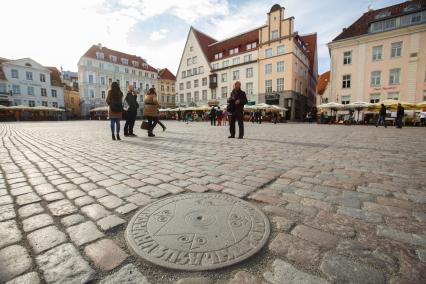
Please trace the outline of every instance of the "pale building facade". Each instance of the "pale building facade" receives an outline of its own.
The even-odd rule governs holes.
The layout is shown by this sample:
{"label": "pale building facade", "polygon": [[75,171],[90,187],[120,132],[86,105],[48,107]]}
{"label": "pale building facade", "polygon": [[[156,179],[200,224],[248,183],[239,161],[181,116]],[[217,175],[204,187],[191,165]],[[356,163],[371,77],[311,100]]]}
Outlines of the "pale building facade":
{"label": "pale building facade", "polygon": [[132,84],[135,90],[140,91],[139,103],[142,108],[143,104],[143,95],[149,88],[157,86],[157,70],[148,64],[145,59],[138,56],[132,55],[109,49],[100,45],[93,45],[80,59],[78,63],[78,76],[81,108],[81,115],[88,117],[90,109],[102,106],[106,106],[106,98],[109,86],[114,81],[118,82],[124,95],[126,94],[128,85]]}
{"label": "pale building facade", "polygon": [[284,8],[278,5],[274,5],[268,15],[266,25],[221,41],[215,39],[191,27],[182,56],[177,76],[177,98],[179,106],[204,105],[225,105],[235,81],[240,81],[243,90],[247,93],[248,99],[251,104],[266,102],[288,108],[289,110],[286,115],[288,119],[302,119],[304,115],[315,103],[317,75],[316,34],[300,36],[294,30],[294,18],[284,19]]}
{"label": "pale building facade", "polygon": [[334,40],[328,44],[331,56],[331,68],[330,101],[346,104],[357,101],[376,103],[388,99],[394,99],[414,103],[426,100],[426,1],[408,1],[400,4],[376,10],[372,10],[364,14],[361,18],[346,29]]}
{"label": "pale building facade", "polygon": [[176,92],[175,88],[176,82],[176,77],[171,71],[166,68],[159,70],[158,75],[157,97],[161,107],[164,108],[172,108],[176,107]]}
{"label": "pale building facade", "polygon": [[6,94],[7,105],[22,105],[32,107],[39,106],[60,108],[64,108],[64,88],[61,82],[59,70],[54,67],[46,67],[30,58],[26,58],[14,60],[10,60],[1,58],[0,65],[2,76],[0,76],[0,94]]}

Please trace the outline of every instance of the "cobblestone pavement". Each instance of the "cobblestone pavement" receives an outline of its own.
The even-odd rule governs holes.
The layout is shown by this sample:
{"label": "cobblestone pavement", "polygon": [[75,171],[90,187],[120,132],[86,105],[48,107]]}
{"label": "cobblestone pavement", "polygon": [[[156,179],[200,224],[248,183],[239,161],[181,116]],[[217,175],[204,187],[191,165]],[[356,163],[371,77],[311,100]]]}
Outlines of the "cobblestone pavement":
{"label": "cobblestone pavement", "polygon": [[[248,283],[425,283],[426,272],[426,129],[329,126],[300,124],[262,125],[247,125],[246,140],[228,140],[226,127],[211,128],[207,123],[186,124],[166,121],[167,132],[157,132],[157,137],[151,140],[138,128],[138,138],[126,138],[122,141],[111,141],[107,122],[82,122],[0,123],[0,282],[21,283],[81,283],[89,281],[107,283]],[[183,272],[160,268],[132,255],[124,242],[124,230],[135,210],[163,196],[188,192],[203,192],[208,191],[222,192],[246,199],[258,205],[270,217],[272,233],[266,246],[256,255],[243,263],[213,272]]]}

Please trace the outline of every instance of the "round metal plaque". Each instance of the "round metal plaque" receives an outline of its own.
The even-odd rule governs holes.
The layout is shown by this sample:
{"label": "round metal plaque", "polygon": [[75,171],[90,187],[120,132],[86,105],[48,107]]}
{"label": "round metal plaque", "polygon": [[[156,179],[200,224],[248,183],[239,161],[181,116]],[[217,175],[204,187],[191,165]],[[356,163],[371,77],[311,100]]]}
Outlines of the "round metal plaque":
{"label": "round metal plaque", "polygon": [[225,194],[211,193],[191,193],[161,199],[145,207],[136,213],[128,225],[125,236],[128,246],[134,253],[155,264],[174,269],[198,271],[215,269],[232,265],[248,258],[257,252],[265,245],[270,233],[270,226],[268,218],[256,207],[245,201]]}

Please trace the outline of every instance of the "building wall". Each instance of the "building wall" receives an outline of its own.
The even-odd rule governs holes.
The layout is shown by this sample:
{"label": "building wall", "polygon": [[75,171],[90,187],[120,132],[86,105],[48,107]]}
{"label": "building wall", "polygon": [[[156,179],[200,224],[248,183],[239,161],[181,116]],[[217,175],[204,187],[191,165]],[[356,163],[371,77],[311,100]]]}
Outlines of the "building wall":
{"label": "building wall", "polygon": [[65,88],[64,92],[65,104],[66,114],[67,114],[69,118],[76,118],[80,117],[80,98],[79,93],[78,91],[70,90],[66,90]]}
{"label": "building wall", "polygon": [[176,105],[176,100],[175,95],[176,97],[175,86],[175,81],[172,80],[158,79],[158,83],[157,89],[158,99],[161,107],[164,108],[175,107]]}
{"label": "building wall", "polygon": [[[125,95],[127,91],[127,82],[130,84],[136,84],[136,89],[142,94],[139,97],[141,107],[143,104],[143,94],[147,91],[147,87],[149,88],[157,86],[157,73],[136,68],[134,68],[130,65],[117,64],[104,60],[99,60],[92,58],[82,57],[78,64],[79,90],[81,103],[81,114],[86,117],[89,113],[90,109],[102,106],[106,106],[106,99],[108,87],[110,82],[119,80],[120,88]],[[88,81],[90,76],[92,76],[93,80],[92,82]]]}
{"label": "building wall", "polygon": [[[50,70],[40,65],[36,61],[24,59],[10,62],[6,62],[2,64],[7,81],[0,84],[6,84],[7,91],[13,91],[13,86],[19,86],[20,92],[19,94],[14,93],[13,95],[8,97],[11,105],[23,105],[28,106],[34,102],[34,106],[43,106],[63,108],[64,106],[64,88],[62,87],[51,85]],[[12,78],[12,69],[18,70],[18,78]],[[27,80],[26,75],[27,71],[32,73],[32,80]],[[32,88],[35,91],[33,95],[29,94],[28,87]],[[45,78],[45,82],[40,81],[40,74],[43,74]],[[46,96],[41,96],[42,89],[46,89]],[[53,97],[52,90],[56,90],[56,97]],[[25,66],[26,62],[32,65],[32,67]]]}
{"label": "building wall", "polygon": [[[424,100],[424,90],[426,90],[426,24],[422,24],[375,34],[366,35],[358,38],[329,43],[331,54],[331,101],[341,102],[343,96],[350,96],[350,102],[361,101],[370,102],[371,95],[379,95],[381,101],[387,99],[394,93],[398,93],[401,101],[416,103]],[[389,80],[390,70],[396,68],[400,68],[400,84],[390,84]],[[391,49],[392,43],[402,42],[402,53],[400,57],[395,58],[391,58]],[[383,59],[374,61],[372,51],[375,46],[383,46]],[[381,71],[380,85],[376,86],[371,86],[371,73],[374,71]],[[344,75],[351,75],[351,87],[346,89],[342,88],[342,80]],[[344,52],[352,51],[352,64],[343,65],[343,60]]]}

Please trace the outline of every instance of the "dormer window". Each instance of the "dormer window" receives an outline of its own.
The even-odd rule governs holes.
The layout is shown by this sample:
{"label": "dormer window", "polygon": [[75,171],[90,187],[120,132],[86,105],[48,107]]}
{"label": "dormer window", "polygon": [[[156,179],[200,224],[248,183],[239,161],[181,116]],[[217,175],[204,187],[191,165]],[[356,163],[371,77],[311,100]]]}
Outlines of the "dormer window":
{"label": "dormer window", "polygon": [[237,54],[239,50],[238,47],[236,48],[230,49],[229,52],[230,55]]}
{"label": "dormer window", "polygon": [[375,19],[381,19],[389,16],[392,14],[388,11],[385,11],[381,12],[375,16]]}
{"label": "dormer window", "polygon": [[246,49],[249,50],[256,48],[256,44],[257,46],[256,42],[251,42],[253,43],[250,43],[246,45]]}
{"label": "dormer window", "polygon": [[97,59],[100,60],[104,60],[104,53],[100,52],[97,52],[96,55]]}
{"label": "dormer window", "polygon": [[216,53],[214,56],[214,59],[217,60],[222,58],[223,57],[223,53],[221,51],[220,53]]}
{"label": "dormer window", "polygon": [[128,59],[124,58],[121,58],[121,63],[125,65],[128,65]]}
{"label": "dormer window", "polygon": [[410,4],[406,7],[404,8],[404,12],[408,12],[413,11],[420,9],[420,4],[418,3],[412,3]]}
{"label": "dormer window", "polygon": [[139,62],[137,61],[132,61],[133,66],[135,67],[139,67]]}
{"label": "dormer window", "polygon": [[31,67],[33,66],[29,63],[25,63],[25,66],[30,67]]}
{"label": "dormer window", "polygon": [[113,63],[117,62],[117,57],[112,55],[109,56],[111,62],[115,62]]}

